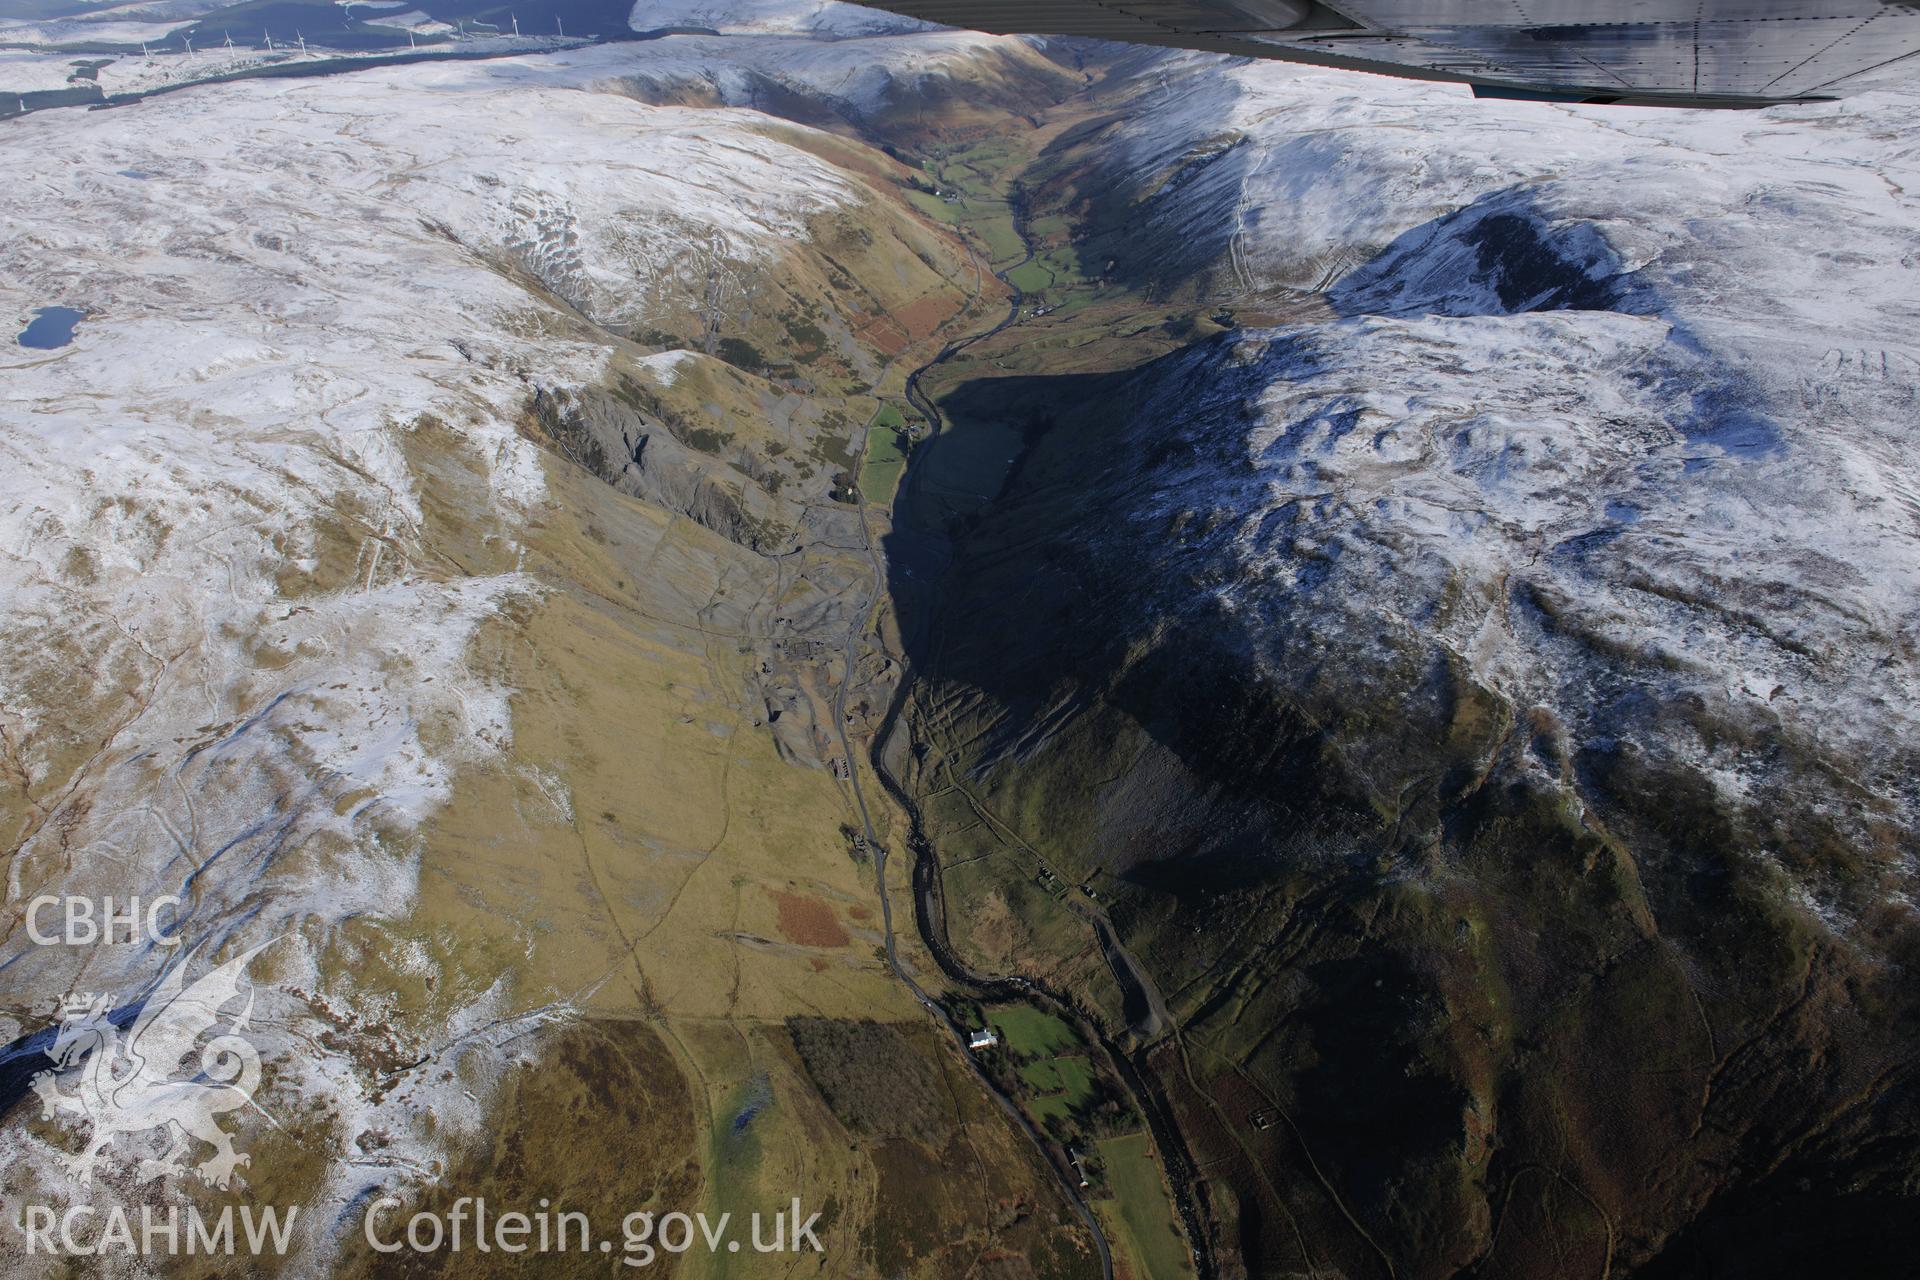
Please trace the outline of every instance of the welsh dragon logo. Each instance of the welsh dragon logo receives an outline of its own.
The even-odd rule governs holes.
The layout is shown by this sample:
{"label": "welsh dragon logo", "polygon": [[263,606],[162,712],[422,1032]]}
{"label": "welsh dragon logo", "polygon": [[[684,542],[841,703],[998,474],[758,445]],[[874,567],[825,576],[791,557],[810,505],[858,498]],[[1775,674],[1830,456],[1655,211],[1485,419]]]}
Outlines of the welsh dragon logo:
{"label": "welsh dragon logo", "polygon": [[[236,1150],[217,1117],[249,1104],[262,1076],[259,1053],[244,1035],[253,1007],[253,987],[242,978],[250,962],[270,941],[235,957],[187,986],[184,981],[190,955],[172,966],[144,1004],[126,1039],[110,1019],[111,1001],[107,996],[71,995],[62,1000],[62,1021],[47,1055],[56,1066],[33,1077],[31,1085],[41,1100],[43,1117],[73,1114],[91,1123],[86,1150],[63,1160],[69,1173],[84,1186],[90,1184],[99,1155],[116,1137],[163,1128],[171,1145],[161,1158],[141,1160],[137,1173],[145,1181],[191,1171],[210,1186],[223,1189],[241,1185],[238,1168],[250,1163],[250,1156]],[[245,1004],[220,1033],[201,1043],[207,1033],[222,1027],[222,1009],[244,997]],[[195,1141],[213,1147],[213,1154],[195,1167],[184,1163]],[[81,1071],[77,1093],[62,1093],[56,1079],[76,1067]],[[197,1071],[182,1062],[198,1048]]]}

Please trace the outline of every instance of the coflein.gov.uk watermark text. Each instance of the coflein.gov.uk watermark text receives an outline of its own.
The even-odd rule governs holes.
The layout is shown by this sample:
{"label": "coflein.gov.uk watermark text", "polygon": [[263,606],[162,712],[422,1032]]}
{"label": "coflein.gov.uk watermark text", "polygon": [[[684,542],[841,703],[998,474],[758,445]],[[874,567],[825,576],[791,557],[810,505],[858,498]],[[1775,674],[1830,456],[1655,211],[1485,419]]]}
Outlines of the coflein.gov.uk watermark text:
{"label": "coflein.gov.uk watermark text", "polygon": [[[602,1254],[635,1269],[652,1265],[662,1254],[677,1255],[695,1251],[777,1253],[825,1252],[817,1233],[821,1212],[803,1215],[800,1198],[793,1198],[790,1209],[746,1215],[640,1211],[624,1215],[616,1233],[597,1233],[588,1213],[556,1208],[543,1198],[533,1209],[497,1211],[482,1197],[459,1197],[447,1209],[409,1212],[400,1198],[385,1195],[368,1202],[361,1223],[365,1244],[377,1253]],[[59,1209],[46,1205],[25,1205],[13,1222],[23,1236],[27,1254],[67,1257],[112,1257],[284,1255],[293,1241],[299,1206],[226,1206],[211,1217],[196,1205],[141,1206],[138,1211],[81,1204]]]}

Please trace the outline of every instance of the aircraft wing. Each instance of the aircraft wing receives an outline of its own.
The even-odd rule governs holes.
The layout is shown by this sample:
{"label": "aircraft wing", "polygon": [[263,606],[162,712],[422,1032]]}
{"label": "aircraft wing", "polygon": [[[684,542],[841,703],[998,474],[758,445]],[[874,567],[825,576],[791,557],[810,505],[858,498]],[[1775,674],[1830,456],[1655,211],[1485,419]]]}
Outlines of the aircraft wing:
{"label": "aircraft wing", "polygon": [[1482,95],[1585,102],[1743,107],[1840,97],[1856,81],[1920,52],[1920,0],[1331,0],[880,0],[880,7],[937,23],[994,32],[1067,35],[1179,47],[1471,84]]}

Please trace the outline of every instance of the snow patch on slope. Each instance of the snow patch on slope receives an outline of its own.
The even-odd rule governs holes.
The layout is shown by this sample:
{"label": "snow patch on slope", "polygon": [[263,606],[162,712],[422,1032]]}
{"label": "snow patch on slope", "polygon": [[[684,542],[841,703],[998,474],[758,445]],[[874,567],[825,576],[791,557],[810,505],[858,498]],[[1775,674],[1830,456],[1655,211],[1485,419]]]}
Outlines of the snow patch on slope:
{"label": "snow patch on slope", "polygon": [[[1188,355],[1147,418],[1197,446],[1175,472],[1158,476],[1141,528],[1199,528],[1188,550],[1211,562],[1212,599],[1271,652],[1276,680],[1319,663],[1364,663],[1382,642],[1449,654],[1520,708],[1545,708],[1582,743],[1622,743],[1712,780],[1729,799],[1782,812],[1831,812],[1856,833],[1892,818],[1910,835],[1920,824],[1911,746],[1920,723],[1920,485],[1911,445],[1920,399],[1920,203],[1920,94],[1887,92],[1829,105],[1744,114],[1573,110],[1476,102],[1439,88],[1368,81],[1364,97],[1341,75],[1244,66],[1165,100],[1126,127],[1136,158],[1165,180],[1145,206],[1161,224],[1208,237],[1253,300],[1315,289],[1336,318],[1242,337]],[[1883,855],[1874,868],[1890,896],[1917,871],[1907,855]],[[1828,884],[1801,887],[1830,921],[1845,918]]]}
{"label": "snow patch on slope", "polygon": [[[597,59],[454,64],[201,88],[109,112],[42,112],[7,124],[8,152],[26,175],[0,198],[14,232],[0,247],[0,315],[19,320],[55,302],[86,311],[70,345],[47,351],[0,345],[0,594],[0,727],[8,764],[37,802],[17,809],[7,900],[18,905],[41,893],[182,898],[180,932],[205,950],[292,933],[272,963],[305,1000],[263,996],[261,1024],[344,1139],[378,1129],[394,1139],[379,1157],[337,1168],[340,1202],[387,1168],[431,1168],[441,1140],[413,1128],[423,1113],[450,1118],[485,1081],[419,1082],[381,1096],[359,1055],[383,1033],[374,997],[304,952],[365,921],[403,919],[415,898],[419,832],[466,764],[495,756],[512,741],[508,690],[468,666],[474,641],[510,601],[541,588],[519,570],[521,524],[546,504],[543,454],[514,429],[534,389],[598,381],[616,347],[574,312],[617,325],[706,282],[691,254],[760,265],[861,189],[808,153],[763,135],[752,113],[653,108],[595,87],[622,51]],[[0,947],[10,989],[44,1001],[80,982],[130,1003],[166,958],[148,946],[37,947],[16,921]],[[307,1018],[331,999],[355,1029],[319,1051]],[[14,1129],[10,1153],[57,1184],[49,1146]],[[465,1019],[474,1044],[511,1038],[484,997]]]}
{"label": "snow patch on slope", "polygon": [[701,28],[724,34],[797,34],[842,38],[933,31],[934,25],[890,12],[826,0],[637,0],[628,23],[636,30],[645,31],[669,28]]}
{"label": "snow patch on slope", "polygon": [[911,104],[914,95],[929,85],[951,86],[969,80],[987,83],[1011,68],[1057,77],[1058,69],[1042,62],[1033,37],[988,35],[980,32],[930,29],[923,34],[880,34],[851,38],[789,38],[781,35],[677,36],[650,43],[642,59],[603,48],[563,54],[558,61],[577,68],[603,67],[609,75],[641,85],[699,87],[714,92],[726,104],[750,107],[759,103],[762,87],[770,80],[811,97],[842,103],[858,112],[873,112],[891,104]]}

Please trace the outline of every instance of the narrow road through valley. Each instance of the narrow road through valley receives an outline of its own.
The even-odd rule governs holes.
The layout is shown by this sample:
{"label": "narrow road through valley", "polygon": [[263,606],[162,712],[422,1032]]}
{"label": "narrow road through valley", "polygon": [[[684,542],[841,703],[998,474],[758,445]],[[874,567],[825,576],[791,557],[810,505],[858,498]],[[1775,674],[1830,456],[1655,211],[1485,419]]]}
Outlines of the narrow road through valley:
{"label": "narrow road through valley", "polygon": [[[846,701],[870,618],[886,585],[886,565],[873,539],[863,496],[856,505],[861,539],[872,572],[872,590],[857,613],[843,645],[843,670],[834,705],[835,726],[848,766],[850,786],[868,849],[872,852],[884,932],[886,960],[895,975],[953,1037],[974,1074],[1015,1125],[1026,1135],[1092,1238],[1104,1280],[1115,1280],[1110,1245],[1091,1207],[1080,1194],[1074,1176],[1055,1160],[1052,1147],[1013,1098],[1004,1093],[983,1069],[967,1046],[967,1031],[918,982],[900,961],[886,873],[887,847],[878,839],[861,783],[860,770],[847,729]],[[921,376],[967,347],[1000,332],[1017,321],[1025,297],[1006,275],[1033,258],[1033,249],[1017,214],[1015,222],[1027,251],[1020,263],[995,273],[1012,291],[1007,314],[988,330],[948,342],[935,357],[909,374],[905,387],[908,402],[925,414],[930,425],[939,423],[937,412],[920,387]],[[892,792],[898,790],[885,773],[877,755],[882,733],[870,757],[877,776]],[[853,468],[856,480],[871,439],[865,437]],[[901,654],[903,688],[908,677]]]}
{"label": "narrow road through valley", "polygon": [[[1078,1026],[1108,1058],[1121,1085],[1132,1096],[1166,1172],[1174,1211],[1183,1226],[1197,1280],[1213,1280],[1214,1268],[1197,1193],[1198,1171],[1174,1120],[1172,1106],[1148,1063],[1145,1047],[1130,1052],[1107,1037],[1073,1002],[1022,975],[992,976],[971,972],[948,945],[938,858],[922,829],[918,807],[882,757],[903,712],[913,676],[905,652],[895,655],[903,667],[897,695],[871,745],[869,760],[875,776],[910,824],[904,840],[913,857],[913,902],[916,925],[924,946],[951,983],[980,999],[1029,1002]],[[948,342],[933,359],[913,371],[904,385],[907,398],[938,437],[944,419],[923,385],[925,376],[971,346],[1004,331],[1019,320],[1026,295],[1008,276],[1037,256],[1018,192],[1012,197],[1013,223],[1024,248],[1023,258],[994,273],[1011,291],[1007,314],[989,329]],[[1052,1158],[1056,1147],[1037,1131],[1014,1100],[999,1090],[975,1064],[976,1073],[1046,1156],[1064,1192],[1093,1231],[1107,1280],[1113,1276],[1110,1249],[1092,1212],[1077,1190],[1078,1176]],[[965,1033],[900,965],[884,868],[888,853],[875,839],[855,769],[855,796],[875,859],[889,964],[909,989],[965,1043]],[[1146,1002],[1156,1015],[1154,1033],[1168,1022],[1158,995],[1113,935],[1102,913],[1090,920],[1124,989],[1130,976],[1142,980]],[[879,584],[889,570],[874,544],[861,506],[861,534]],[[850,637],[842,700],[852,674],[857,637]],[[843,706],[835,711],[843,746],[852,760]],[[915,481],[911,462],[902,485]]]}

